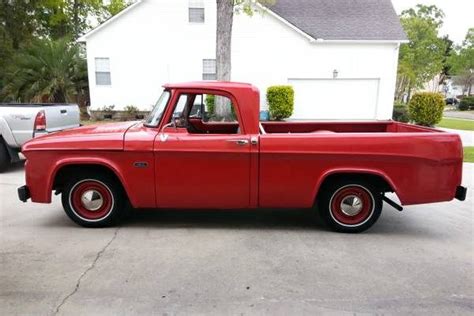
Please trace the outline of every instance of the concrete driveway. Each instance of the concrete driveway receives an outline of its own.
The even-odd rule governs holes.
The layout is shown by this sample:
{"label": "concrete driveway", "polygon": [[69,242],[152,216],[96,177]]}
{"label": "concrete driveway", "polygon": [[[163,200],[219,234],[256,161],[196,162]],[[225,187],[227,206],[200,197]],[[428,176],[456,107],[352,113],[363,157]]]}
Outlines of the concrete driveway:
{"label": "concrete driveway", "polygon": [[386,206],[377,225],[366,233],[355,235],[339,234],[328,231],[305,212],[293,211],[237,212],[198,212],[142,211],[118,228],[102,229],[85,229],[74,225],[63,212],[58,197],[49,205],[22,203],[17,200],[16,187],[24,183],[22,166],[0,175],[1,228],[0,235],[0,314],[71,315],[77,314],[98,315],[143,314],[256,314],[289,315],[324,313],[333,314],[427,314],[431,315],[470,314],[474,313],[473,164],[465,164],[465,182],[470,188],[469,200],[409,207],[400,213]]}

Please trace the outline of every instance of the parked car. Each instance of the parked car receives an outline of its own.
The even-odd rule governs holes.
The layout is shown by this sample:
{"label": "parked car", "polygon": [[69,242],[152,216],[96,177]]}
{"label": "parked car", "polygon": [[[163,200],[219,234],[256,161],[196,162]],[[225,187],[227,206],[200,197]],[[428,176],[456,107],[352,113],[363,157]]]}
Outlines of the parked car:
{"label": "parked car", "polygon": [[460,102],[459,101],[458,99],[454,97],[449,97],[451,98],[446,98],[445,101],[446,105],[456,105]]}
{"label": "parked car", "polygon": [[12,103],[8,104],[4,103],[0,105],[0,171],[4,170],[11,163],[19,160],[19,152],[22,145],[27,141],[38,136],[70,128],[78,127],[80,123],[78,106],[74,104],[16,104]]}
{"label": "parked car", "polygon": [[[259,90],[252,85],[226,82],[199,82],[180,84],[168,84],[149,117],[141,122],[126,122],[104,125],[82,127],[31,140],[22,147],[26,159],[26,185],[18,188],[19,200],[46,203],[51,203],[51,192],[61,193],[64,211],[77,224],[87,227],[99,227],[113,225],[121,218],[127,201],[135,208],[210,209],[300,208],[316,208],[333,229],[344,232],[361,232],[372,226],[381,214],[383,200],[401,211],[401,206],[384,195],[388,192],[396,192],[402,205],[407,205],[465,199],[466,189],[461,184],[463,153],[459,135],[430,128],[391,121],[357,122],[259,122]],[[211,111],[206,95],[215,95],[215,104],[234,107],[235,120],[218,118],[213,115],[197,115]]]}

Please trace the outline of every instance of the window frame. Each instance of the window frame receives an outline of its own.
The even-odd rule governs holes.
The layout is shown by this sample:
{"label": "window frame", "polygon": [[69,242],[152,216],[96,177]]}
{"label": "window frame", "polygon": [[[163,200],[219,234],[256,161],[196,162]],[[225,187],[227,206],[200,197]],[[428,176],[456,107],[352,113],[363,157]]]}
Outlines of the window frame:
{"label": "window frame", "polygon": [[[208,81],[217,80],[217,66],[216,59],[209,58],[206,58],[202,59],[202,80]],[[210,61],[214,62],[214,72],[208,72],[204,71],[209,67],[206,67],[206,62],[208,62]],[[206,75],[210,75],[214,77],[211,78],[205,78]]]}
{"label": "window frame", "polygon": [[[95,57],[94,59],[94,63],[95,85],[98,86],[103,86],[107,87],[112,85],[110,63],[110,58],[108,57]],[[98,60],[107,60],[107,67],[103,68],[108,68],[108,72],[101,69],[100,70],[98,69],[103,67],[98,67]],[[108,82],[106,83],[99,83],[98,76],[98,74],[108,74]]]}
{"label": "window frame", "polygon": [[[204,24],[206,21],[206,17],[204,1],[202,0],[189,0],[188,5],[188,23],[195,24]],[[194,14],[191,14],[192,10],[202,10],[202,15],[200,11],[198,15],[196,11]],[[192,15],[194,17],[199,17],[199,20],[193,20],[191,19]],[[200,20],[201,16],[202,16],[202,20]]]}

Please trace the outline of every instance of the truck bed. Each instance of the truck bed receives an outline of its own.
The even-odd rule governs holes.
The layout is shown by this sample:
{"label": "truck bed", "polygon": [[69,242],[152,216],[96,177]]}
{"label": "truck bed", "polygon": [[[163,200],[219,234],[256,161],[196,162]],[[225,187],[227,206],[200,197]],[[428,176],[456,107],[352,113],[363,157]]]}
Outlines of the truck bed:
{"label": "truck bed", "polygon": [[432,132],[441,132],[441,131],[431,128],[397,122],[391,121],[361,122],[341,122],[329,121],[323,122],[300,121],[278,122],[273,121],[271,122],[260,122],[266,134],[291,133],[363,133],[409,133]]}

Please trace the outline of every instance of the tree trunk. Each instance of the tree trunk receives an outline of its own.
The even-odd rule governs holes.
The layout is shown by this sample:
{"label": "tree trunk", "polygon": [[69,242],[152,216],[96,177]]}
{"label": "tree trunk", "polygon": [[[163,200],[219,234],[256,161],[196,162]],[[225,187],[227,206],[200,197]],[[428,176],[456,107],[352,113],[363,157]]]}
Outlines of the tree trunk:
{"label": "tree trunk", "polygon": [[[231,81],[231,43],[234,7],[234,0],[216,0],[217,8],[216,35],[216,74],[217,80],[227,81]],[[217,117],[225,119],[229,118],[231,115],[231,110],[227,104],[221,100],[224,98],[216,98],[215,111]]]}

